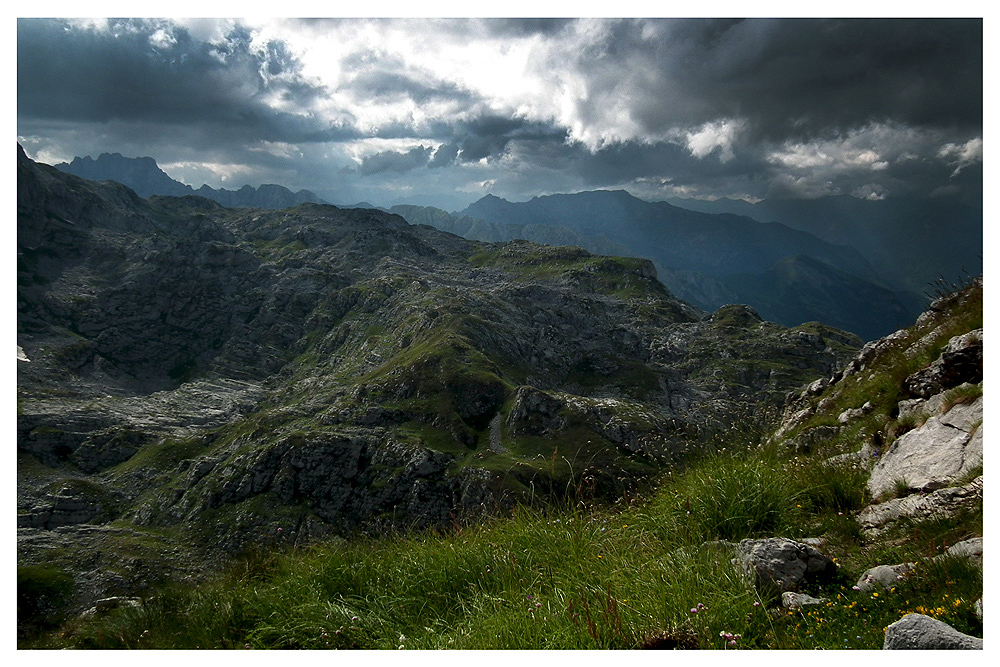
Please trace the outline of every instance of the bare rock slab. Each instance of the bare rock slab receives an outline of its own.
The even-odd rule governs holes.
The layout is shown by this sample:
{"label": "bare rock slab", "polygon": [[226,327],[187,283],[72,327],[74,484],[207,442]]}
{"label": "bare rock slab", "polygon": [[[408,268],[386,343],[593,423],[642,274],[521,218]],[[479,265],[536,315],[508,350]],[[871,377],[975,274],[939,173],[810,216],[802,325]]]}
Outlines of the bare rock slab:
{"label": "bare rock slab", "polygon": [[905,434],[899,438],[874,467],[867,486],[874,498],[895,491],[900,483],[905,483],[907,489],[917,491],[931,491],[946,487],[982,463],[982,396],[971,403],[957,405],[942,416],[931,418],[921,427]]}
{"label": "bare rock slab", "polygon": [[824,604],[828,598],[816,598],[804,593],[798,593],[787,591],[781,595],[782,607],[788,609],[798,609],[804,606],[811,606]]}
{"label": "bare rock slab", "polygon": [[898,520],[909,517],[919,520],[949,517],[964,507],[968,508],[982,502],[983,490],[983,478],[980,476],[964,486],[940,489],[929,494],[912,495],[868,506],[857,517],[858,522],[864,532],[871,537],[876,535]]}

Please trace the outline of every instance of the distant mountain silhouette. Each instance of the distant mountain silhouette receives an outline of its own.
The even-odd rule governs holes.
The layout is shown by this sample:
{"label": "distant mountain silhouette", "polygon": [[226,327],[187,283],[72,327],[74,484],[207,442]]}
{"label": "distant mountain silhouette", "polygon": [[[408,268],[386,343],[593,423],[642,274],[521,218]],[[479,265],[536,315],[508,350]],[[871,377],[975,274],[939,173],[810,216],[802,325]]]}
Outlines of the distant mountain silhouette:
{"label": "distant mountain silhouette", "polygon": [[766,223],[730,213],[708,213],[684,209],[665,202],[647,202],[622,191],[595,191],[545,196],[517,204],[489,194],[455,215],[509,226],[538,227],[549,225],[574,230],[587,248],[587,238],[600,238],[634,256],[652,259],[663,281],[676,295],[704,309],[713,310],[728,303],[748,303],[767,318],[790,327],[809,320],[835,324],[869,340],[911,323],[926,302],[915,294],[897,292],[854,247],[827,242],[807,232],[779,223]]}
{"label": "distant mountain silhouette", "polygon": [[461,213],[471,217],[508,224],[560,224],[588,234],[600,234],[635,251],[642,250],[664,266],[679,269],[700,271],[714,276],[765,270],[781,258],[791,255],[809,255],[866,280],[880,281],[878,274],[854,248],[835,245],[821,240],[812,235],[778,223],[763,224],[749,218],[727,214],[706,214],[676,207],[664,202],[648,202],[637,198],[624,191],[593,191],[538,197],[523,203],[514,203],[489,195],[476,202]]}
{"label": "distant mountain silhouette", "polygon": [[307,189],[294,192],[280,185],[265,184],[256,188],[246,185],[238,190],[215,189],[203,184],[198,190],[173,179],[161,170],[152,157],[127,158],[118,153],[103,153],[96,159],[88,157],[77,157],[70,163],[61,163],[54,166],[64,172],[96,181],[115,181],[128,187],[145,199],[153,195],[181,196],[194,194],[211,199],[226,207],[251,207],[271,209],[285,208],[304,203],[326,203]]}
{"label": "distant mountain silhouette", "polygon": [[695,211],[714,213],[732,213],[750,217],[761,222],[775,221],[812,234],[828,242],[854,246],[894,288],[924,293],[929,284],[943,277],[951,283],[966,274],[979,275],[983,267],[983,211],[952,197],[868,200],[843,195],[804,200],[766,200],[753,204],[742,200],[722,199],[712,201],[672,198],[669,203]]}
{"label": "distant mountain silhouette", "polygon": [[492,222],[468,216],[458,216],[438,208],[407,205],[396,205],[389,209],[389,212],[399,215],[412,224],[424,224],[473,240],[492,242],[503,242],[520,239],[555,246],[579,246],[597,254],[610,255],[630,255],[629,249],[604,237],[584,234],[564,225],[554,224],[512,224]]}

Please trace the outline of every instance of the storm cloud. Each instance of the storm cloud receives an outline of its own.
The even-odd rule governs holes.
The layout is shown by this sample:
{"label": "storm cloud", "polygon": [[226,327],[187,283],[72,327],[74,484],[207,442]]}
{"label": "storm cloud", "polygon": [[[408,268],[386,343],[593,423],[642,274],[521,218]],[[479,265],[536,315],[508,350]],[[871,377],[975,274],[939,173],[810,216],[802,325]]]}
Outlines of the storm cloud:
{"label": "storm cloud", "polygon": [[307,188],[334,202],[364,199],[383,204],[419,192],[469,201],[488,192],[515,199],[577,189],[624,188],[644,197],[812,197],[839,193],[865,198],[956,194],[982,196],[983,28],[982,20],[710,19],[373,19],[238,21],[22,19],[18,21],[17,138],[31,157],[52,162],[105,152],[153,156],[174,178],[215,187],[278,182],[294,189]]}
{"label": "storm cloud", "polygon": [[406,152],[390,151],[379,152],[363,158],[359,170],[361,174],[370,175],[385,171],[405,172],[427,164],[434,149],[428,147],[418,146]]}
{"label": "storm cloud", "polygon": [[959,20],[873,20],[753,19],[737,21],[721,20],[638,21],[614,23],[586,48],[561,54],[554,62],[586,72],[594,106],[615,95],[628,99],[632,114],[647,132],[660,132],[678,125],[696,126],[708,121],[726,118],[745,118],[749,133],[774,141],[797,139],[889,121],[911,126],[977,129],[982,125],[982,22]]}
{"label": "storm cloud", "polygon": [[[18,117],[89,123],[126,122],[168,126],[208,125],[230,137],[264,141],[307,142],[342,140],[359,136],[340,124],[295,112],[325,94],[323,88],[296,76],[298,65],[282,43],[276,41],[255,49],[250,31],[237,25],[219,43],[196,42],[185,29],[162,21],[140,20],[113,21],[103,30],[48,21],[21,20],[18,24]],[[281,109],[284,100],[296,111]]]}

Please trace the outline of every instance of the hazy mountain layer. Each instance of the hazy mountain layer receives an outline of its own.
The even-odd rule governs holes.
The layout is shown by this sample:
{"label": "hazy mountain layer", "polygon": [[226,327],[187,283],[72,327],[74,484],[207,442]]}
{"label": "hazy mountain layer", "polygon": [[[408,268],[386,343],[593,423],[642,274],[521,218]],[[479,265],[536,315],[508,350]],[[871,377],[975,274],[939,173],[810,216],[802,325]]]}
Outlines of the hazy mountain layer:
{"label": "hazy mountain layer", "polygon": [[595,253],[629,256],[629,250],[625,246],[612,242],[604,236],[598,236],[581,233],[566,225],[552,224],[511,224],[491,222],[467,216],[459,217],[437,208],[402,205],[392,206],[390,211],[401,216],[412,224],[425,224],[469,239],[491,242],[502,242],[516,240],[526,240],[548,245],[563,246],[578,246]]}
{"label": "hazy mountain layer", "polygon": [[[580,234],[581,245],[590,248],[594,238],[622,247],[627,254],[653,260],[664,283],[678,296],[705,309],[713,309],[727,303],[747,303],[765,313],[768,319],[790,326],[813,320],[836,323],[869,340],[912,322],[924,304],[918,298],[889,289],[871,265],[853,248],[829,243],[779,223],[760,223],[747,217],[690,211],[662,202],[644,202],[624,192],[599,191],[536,198],[524,203],[512,203],[489,195],[459,214],[511,227],[567,227]],[[775,266],[791,257],[811,257],[813,271],[797,272],[795,284],[782,287],[775,280]],[[860,299],[859,291],[875,298]]]}
{"label": "hazy mountain layer", "polygon": [[775,221],[812,234],[828,242],[854,246],[897,289],[926,294],[929,283],[935,283],[942,277],[949,283],[981,273],[983,264],[983,212],[954,198],[862,200],[848,195],[804,200],[766,200],[753,204],[740,200],[722,199],[711,201],[670,199],[671,204],[697,211],[745,215],[762,222]]}
{"label": "hazy mountain layer", "polygon": [[159,168],[154,159],[149,157],[127,158],[117,153],[112,154],[104,153],[96,159],[88,157],[77,157],[70,163],[61,163],[54,166],[58,169],[90,180],[100,181],[111,180],[124,184],[143,197],[155,195],[180,196],[195,194],[205,197],[228,207],[250,207],[274,209],[284,208],[304,203],[325,203],[309,190],[293,192],[280,185],[264,184],[256,188],[246,185],[238,190],[215,189],[205,185],[195,189],[171,178]]}

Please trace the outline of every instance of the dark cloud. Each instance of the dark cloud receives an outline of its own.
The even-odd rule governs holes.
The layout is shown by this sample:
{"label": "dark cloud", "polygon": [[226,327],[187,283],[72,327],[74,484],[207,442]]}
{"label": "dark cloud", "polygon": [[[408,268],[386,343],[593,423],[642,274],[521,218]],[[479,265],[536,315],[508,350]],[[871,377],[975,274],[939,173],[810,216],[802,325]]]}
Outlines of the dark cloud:
{"label": "dark cloud", "polygon": [[551,122],[533,121],[519,116],[507,116],[496,113],[487,113],[456,122],[452,132],[460,149],[458,159],[463,162],[475,162],[486,158],[499,157],[512,141],[527,142],[546,142],[564,143],[568,137],[568,131]]}
{"label": "dark cloud", "polygon": [[434,148],[420,146],[413,148],[406,152],[387,151],[379,152],[364,158],[359,168],[359,172],[366,175],[376,174],[382,172],[405,172],[426,165],[430,158]]}
{"label": "dark cloud", "polygon": [[460,150],[458,145],[453,143],[447,143],[438,147],[432,158],[428,163],[428,167],[433,168],[438,168],[450,165],[454,162]]}
{"label": "dark cloud", "polygon": [[685,146],[670,142],[645,142],[632,140],[611,143],[592,151],[577,143],[563,145],[539,144],[533,147],[519,145],[517,154],[519,159],[573,175],[583,187],[613,187],[650,177],[678,186],[696,185],[709,186],[732,181],[761,178],[766,174],[767,166],[759,156],[743,153],[726,162],[711,158],[705,159],[695,158]]}
{"label": "dark cloud", "polygon": [[538,34],[548,36],[556,35],[572,24],[575,20],[564,18],[498,18],[494,19],[480,19],[487,31],[494,35],[524,37]]}
{"label": "dark cloud", "polygon": [[871,122],[896,122],[908,125],[973,129],[982,126],[982,20],[882,20],[755,19],[741,20],[624,21],[610,24],[603,38],[570,56],[588,81],[593,109],[583,109],[595,118],[609,99],[626,96],[632,100],[633,114],[651,132],[729,117],[748,118],[750,131],[770,140],[807,137],[817,132],[855,128]]}
{"label": "dark cloud", "polygon": [[324,122],[313,116],[277,111],[264,102],[265,95],[294,100],[299,109],[325,94],[324,90],[293,75],[298,65],[281,43],[273,43],[263,52],[251,49],[249,32],[235,28],[221,45],[197,41],[184,29],[166,22],[146,20],[114,20],[108,30],[97,30],[57,20],[23,19],[18,21],[18,77],[17,100],[19,118],[68,120],[89,123],[106,123],[114,121],[165,126],[209,125],[222,137],[239,137],[259,141],[322,141],[341,140],[360,136],[349,125]]}
{"label": "dark cloud", "polygon": [[385,72],[379,69],[373,69],[368,71],[354,74],[349,87],[356,90],[362,96],[368,98],[387,98],[391,100],[409,99],[420,104],[438,100],[447,100],[468,103],[478,96],[451,83],[438,80],[420,80],[402,73],[392,72]]}
{"label": "dark cloud", "polygon": [[360,99],[383,98],[390,100],[410,99],[420,104],[436,101],[453,101],[470,105],[480,97],[450,81],[443,80],[432,73],[409,65],[397,56],[388,54],[379,48],[354,53],[343,60],[341,66],[348,74],[348,82],[343,84],[340,88],[350,88]]}

